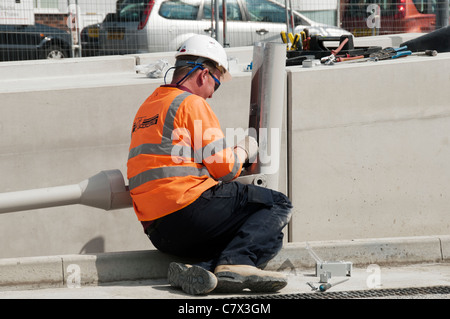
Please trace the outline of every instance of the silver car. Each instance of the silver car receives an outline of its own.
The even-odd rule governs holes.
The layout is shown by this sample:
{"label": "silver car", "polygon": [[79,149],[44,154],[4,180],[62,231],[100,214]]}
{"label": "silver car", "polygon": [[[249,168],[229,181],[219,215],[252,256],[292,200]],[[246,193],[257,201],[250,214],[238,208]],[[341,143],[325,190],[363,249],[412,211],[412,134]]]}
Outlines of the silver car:
{"label": "silver car", "polygon": [[[212,22],[213,10],[211,10],[211,0],[118,0],[117,5],[117,12],[107,16],[100,26],[99,33],[99,49],[101,55],[175,51],[186,39],[195,34],[213,35],[214,29]],[[233,47],[244,46],[252,46],[255,42],[276,41],[281,41],[280,32],[286,30],[286,12],[285,7],[271,0],[226,0],[226,6],[227,12],[225,41],[227,46]],[[338,36],[349,33],[341,28],[317,23],[294,11],[293,16],[295,27],[294,33],[308,28],[311,34],[319,34],[325,36]],[[222,0],[220,1],[219,41],[223,44]]]}

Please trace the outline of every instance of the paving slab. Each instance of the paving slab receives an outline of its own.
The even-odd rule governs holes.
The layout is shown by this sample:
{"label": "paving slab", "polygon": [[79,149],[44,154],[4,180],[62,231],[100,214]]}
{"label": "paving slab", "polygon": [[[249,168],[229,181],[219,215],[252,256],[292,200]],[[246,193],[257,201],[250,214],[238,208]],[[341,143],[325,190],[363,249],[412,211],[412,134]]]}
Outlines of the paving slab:
{"label": "paving slab", "polygon": [[419,264],[396,266],[380,266],[373,264],[366,267],[355,267],[350,277],[335,277],[328,280],[332,285],[346,279],[346,281],[331,287],[325,292],[313,291],[308,282],[317,288],[320,284],[320,278],[316,276],[313,268],[306,268],[284,271],[288,278],[288,285],[277,294],[257,294],[247,291],[237,294],[222,294],[214,293],[204,296],[192,296],[170,286],[165,279],[159,279],[117,282],[94,286],[90,285],[69,285],[65,287],[6,291],[0,291],[0,299],[161,299],[180,300],[241,299],[317,299],[329,298],[336,299],[348,299],[351,295],[343,292],[359,292],[362,299],[366,297],[361,291],[372,291],[370,298],[376,298],[376,291],[380,293],[380,298],[392,299],[403,298],[431,298],[450,299],[450,294],[423,293],[408,294],[407,290],[397,295],[385,296],[381,293],[387,289],[419,288],[428,287],[447,287],[450,292],[450,263],[425,263]]}
{"label": "paving slab", "polygon": [[[156,280],[165,280],[169,263],[174,261],[195,264],[195,260],[184,259],[162,253],[156,250],[146,250],[80,255],[69,255],[17,258],[0,259],[0,291],[22,290],[32,288],[54,288],[99,286],[99,292],[110,283],[127,282],[134,286],[138,283]],[[278,255],[267,264],[266,270],[282,271],[295,274],[293,282],[297,280],[297,275],[301,269],[316,269],[317,257],[322,262],[344,262],[354,267],[368,267],[372,264],[376,273],[376,267],[391,267],[397,265],[450,262],[450,236],[441,236],[432,236],[388,238],[335,241],[287,243]],[[311,254],[312,250],[316,256]]]}

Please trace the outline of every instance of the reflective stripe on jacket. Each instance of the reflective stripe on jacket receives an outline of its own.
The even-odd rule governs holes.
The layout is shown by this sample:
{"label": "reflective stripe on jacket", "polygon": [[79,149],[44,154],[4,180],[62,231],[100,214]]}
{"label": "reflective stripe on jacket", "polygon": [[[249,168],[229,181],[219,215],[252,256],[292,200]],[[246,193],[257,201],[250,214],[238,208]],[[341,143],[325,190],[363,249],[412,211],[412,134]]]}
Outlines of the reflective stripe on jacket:
{"label": "reflective stripe on jacket", "polygon": [[130,192],[133,200],[134,208],[139,220],[144,221],[157,219],[185,207],[197,199],[203,192],[221,181],[228,182],[240,175],[242,167],[242,162],[234,151],[234,147],[227,147],[224,135],[220,127],[219,122],[209,105],[203,98],[177,88],[163,86],[156,89],[154,93],[142,104],[134,119],[127,166]]}

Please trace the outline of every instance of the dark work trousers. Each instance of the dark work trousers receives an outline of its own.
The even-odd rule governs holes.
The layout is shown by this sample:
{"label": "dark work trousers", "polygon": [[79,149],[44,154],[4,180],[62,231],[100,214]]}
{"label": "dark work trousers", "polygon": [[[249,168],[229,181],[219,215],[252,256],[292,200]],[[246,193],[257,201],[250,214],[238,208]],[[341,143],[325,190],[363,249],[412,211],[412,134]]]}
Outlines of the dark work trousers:
{"label": "dark work trousers", "polygon": [[204,192],[195,202],[180,210],[159,219],[147,229],[148,236],[155,247],[160,251],[182,257],[192,257],[203,261],[197,265],[213,272],[217,265],[245,265],[260,266],[265,264],[277,254],[282,247],[283,234],[282,230],[290,220],[292,205],[288,198],[280,192],[253,185],[245,185],[238,182],[230,182],[228,183],[221,183]]}

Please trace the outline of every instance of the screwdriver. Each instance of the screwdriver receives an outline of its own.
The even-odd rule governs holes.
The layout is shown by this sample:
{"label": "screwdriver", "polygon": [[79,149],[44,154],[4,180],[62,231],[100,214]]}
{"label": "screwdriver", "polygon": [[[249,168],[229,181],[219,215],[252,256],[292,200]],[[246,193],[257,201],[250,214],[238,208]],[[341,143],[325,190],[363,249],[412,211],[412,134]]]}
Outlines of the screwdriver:
{"label": "screwdriver", "polygon": [[288,39],[285,31],[281,31],[280,34],[281,38],[283,43],[287,44],[288,43]]}
{"label": "screwdriver", "polygon": [[292,43],[292,50],[296,50],[300,49],[301,45],[300,38],[300,36],[297,32],[294,36]]}
{"label": "screwdriver", "polygon": [[294,37],[293,33],[289,32],[288,35],[288,36],[290,43],[293,43],[294,41]]}
{"label": "screwdriver", "polygon": [[427,50],[420,52],[415,52],[411,54],[413,55],[420,55],[435,56],[437,55],[437,51],[435,50]]}
{"label": "screwdriver", "polygon": [[323,284],[319,286],[319,291],[323,292],[327,290],[332,287],[344,282],[348,281],[350,279],[348,278],[346,279],[345,279],[341,281],[339,281],[333,284],[329,283]]}

